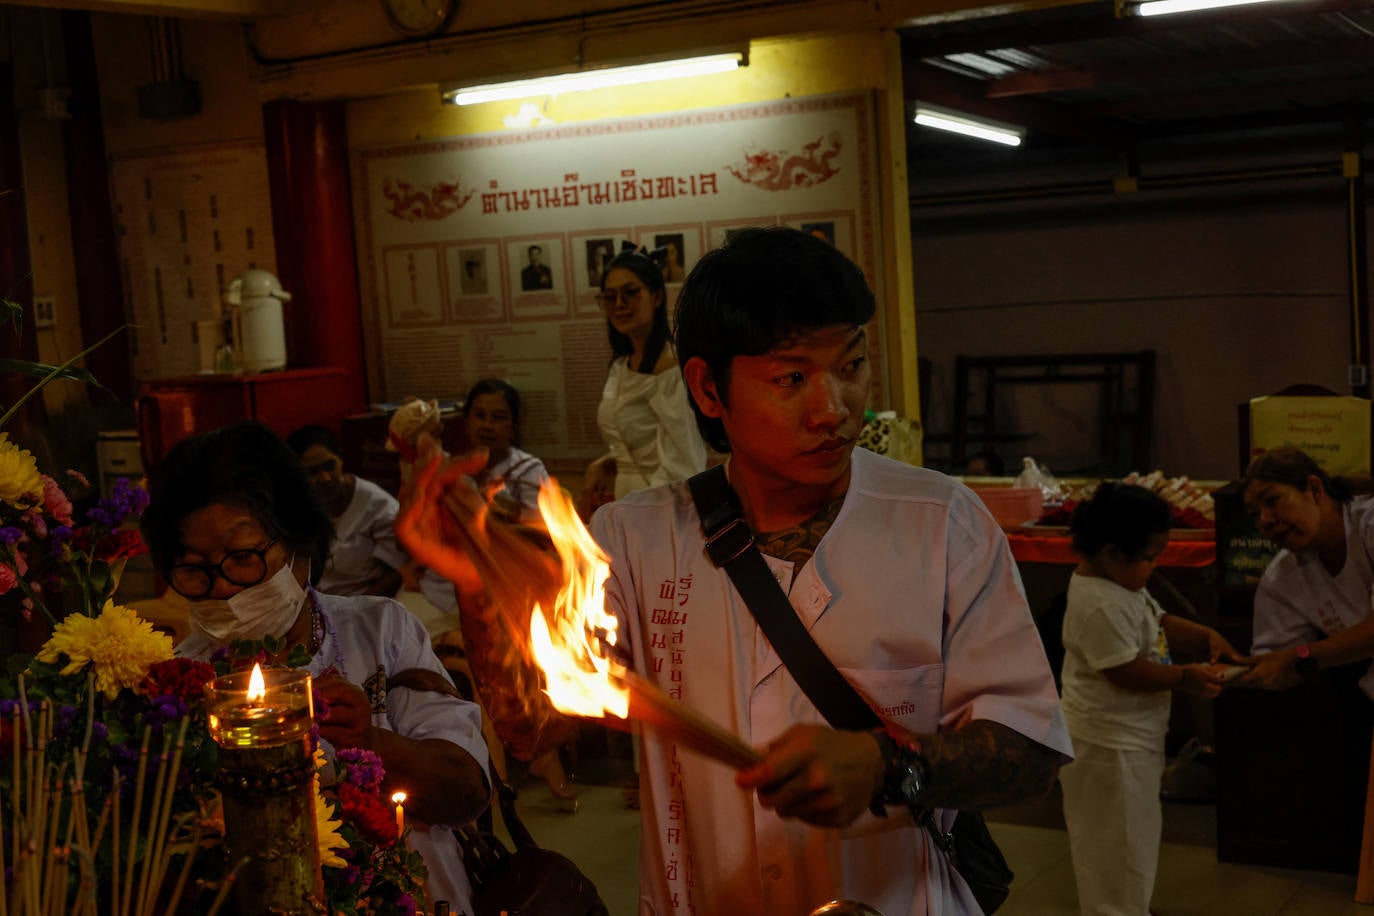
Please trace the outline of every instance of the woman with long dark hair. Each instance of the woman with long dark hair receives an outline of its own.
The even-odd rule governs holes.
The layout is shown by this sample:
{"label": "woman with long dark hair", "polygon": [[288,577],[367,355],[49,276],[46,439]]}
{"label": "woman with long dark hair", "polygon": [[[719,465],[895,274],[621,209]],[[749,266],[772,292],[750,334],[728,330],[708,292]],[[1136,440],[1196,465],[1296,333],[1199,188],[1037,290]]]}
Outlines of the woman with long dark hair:
{"label": "woman with long dark hair", "polygon": [[705,468],[707,452],[695,425],[671,341],[668,323],[665,283],[661,269],[649,255],[629,247],[611,260],[603,276],[599,299],[606,316],[610,343],[614,356],[596,416],[609,452],[592,463],[587,473],[583,498],[589,508],[639,489],[689,477]]}

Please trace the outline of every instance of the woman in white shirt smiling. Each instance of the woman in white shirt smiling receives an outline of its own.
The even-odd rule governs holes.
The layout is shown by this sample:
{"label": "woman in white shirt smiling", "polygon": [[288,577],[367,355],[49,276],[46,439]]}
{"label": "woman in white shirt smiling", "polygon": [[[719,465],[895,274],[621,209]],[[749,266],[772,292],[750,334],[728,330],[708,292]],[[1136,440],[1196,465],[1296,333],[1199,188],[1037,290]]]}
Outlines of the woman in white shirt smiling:
{"label": "woman in white shirt smiling", "polygon": [[600,297],[614,357],[597,411],[597,421],[609,451],[589,466],[583,491],[586,509],[640,489],[686,478],[706,468],[706,449],[695,426],[669,334],[665,283],[659,266],[646,254],[630,246],[612,259],[603,277]]}
{"label": "woman in white shirt smiling", "polygon": [[[1319,670],[1369,659],[1374,653],[1374,618],[1371,614],[1371,590],[1374,586],[1374,504],[1369,481],[1328,475],[1311,457],[1296,448],[1275,449],[1253,460],[1245,476],[1244,500],[1260,534],[1282,548],[1263,575],[1255,600],[1252,671],[1236,680],[1237,685],[1275,690],[1293,687]],[[1374,698],[1374,675],[1366,673],[1360,684],[1366,693]]]}

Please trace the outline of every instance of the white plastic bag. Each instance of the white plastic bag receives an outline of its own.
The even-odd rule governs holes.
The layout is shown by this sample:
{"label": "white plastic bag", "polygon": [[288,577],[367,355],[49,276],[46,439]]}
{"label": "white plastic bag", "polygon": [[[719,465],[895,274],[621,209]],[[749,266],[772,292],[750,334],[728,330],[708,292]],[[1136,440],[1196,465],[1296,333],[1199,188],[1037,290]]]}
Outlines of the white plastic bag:
{"label": "white plastic bag", "polygon": [[1023,469],[1016,479],[1014,485],[1018,488],[1036,488],[1042,491],[1044,505],[1050,506],[1062,503],[1064,495],[1061,486],[1046,465],[1037,464],[1033,457],[1027,456],[1022,459]]}

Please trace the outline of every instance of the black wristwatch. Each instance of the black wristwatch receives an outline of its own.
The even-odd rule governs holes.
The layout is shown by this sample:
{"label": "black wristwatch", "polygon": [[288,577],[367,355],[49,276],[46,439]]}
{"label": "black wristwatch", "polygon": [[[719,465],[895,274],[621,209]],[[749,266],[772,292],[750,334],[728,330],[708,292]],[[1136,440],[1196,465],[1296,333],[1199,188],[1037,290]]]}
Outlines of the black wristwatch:
{"label": "black wristwatch", "polygon": [[885,729],[877,729],[872,732],[882,752],[885,767],[882,787],[871,803],[870,808],[877,816],[886,816],[885,805],[903,805],[913,810],[923,807],[922,801],[931,781],[931,765],[916,743],[908,739],[900,741]]}

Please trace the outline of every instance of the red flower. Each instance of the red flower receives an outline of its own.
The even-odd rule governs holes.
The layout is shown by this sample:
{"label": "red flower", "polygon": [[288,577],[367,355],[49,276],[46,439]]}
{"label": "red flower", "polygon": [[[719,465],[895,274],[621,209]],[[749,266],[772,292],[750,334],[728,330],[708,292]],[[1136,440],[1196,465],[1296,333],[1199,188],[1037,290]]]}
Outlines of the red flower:
{"label": "red flower", "polygon": [[215,677],[215,671],[209,663],[182,658],[174,658],[153,664],[139,686],[140,692],[147,696],[159,696],[174,695],[188,702],[196,702],[202,699],[205,684]]}
{"label": "red flower", "polygon": [[146,553],[147,549],[138,530],[121,528],[101,538],[96,547],[95,555],[96,559],[109,563]]}
{"label": "red flower", "polygon": [[344,817],[355,826],[364,837],[377,846],[392,846],[397,838],[396,822],[393,810],[373,794],[368,793],[349,783],[341,783],[338,788]]}

